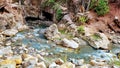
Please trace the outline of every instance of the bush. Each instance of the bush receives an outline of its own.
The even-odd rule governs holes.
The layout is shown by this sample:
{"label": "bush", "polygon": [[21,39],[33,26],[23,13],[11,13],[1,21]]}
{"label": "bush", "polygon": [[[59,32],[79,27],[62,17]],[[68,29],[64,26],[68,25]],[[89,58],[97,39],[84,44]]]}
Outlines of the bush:
{"label": "bush", "polygon": [[103,15],[109,12],[109,10],[108,1],[106,0],[98,0],[97,7],[96,5],[95,10],[99,16]]}
{"label": "bush", "polygon": [[82,25],[77,28],[78,33],[84,34],[85,33],[84,26],[83,27]]}
{"label": "bush", "polygon": [[83,24],[88,20],[87,16],[80,16],[79,19],[79,21]]}

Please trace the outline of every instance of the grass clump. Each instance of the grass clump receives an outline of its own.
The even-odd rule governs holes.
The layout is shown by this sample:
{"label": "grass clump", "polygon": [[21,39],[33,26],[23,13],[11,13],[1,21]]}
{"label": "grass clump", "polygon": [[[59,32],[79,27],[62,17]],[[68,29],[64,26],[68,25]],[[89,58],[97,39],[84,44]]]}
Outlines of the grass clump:
{"label": "grass clump", "polygon": [[84,24],[87,20],[88,20],[86,16],[80,16],[79,19],[80,22]]}
{"label": "grass clump", "polygon": [[92,37],[94,40],[98,40],[102,38],[97,34],[93,34]]}
{"label": "grass clump", "polygon": [[84,26],[83,27],[82,25],[77,28],[78,33],[84,34],[85,33]]}

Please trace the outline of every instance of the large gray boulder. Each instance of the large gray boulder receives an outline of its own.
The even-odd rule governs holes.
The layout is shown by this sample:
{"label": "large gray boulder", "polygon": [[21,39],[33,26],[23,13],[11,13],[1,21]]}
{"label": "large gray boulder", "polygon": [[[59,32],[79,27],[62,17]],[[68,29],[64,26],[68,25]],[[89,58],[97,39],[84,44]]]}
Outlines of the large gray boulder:
{"label": "large gray boulder", "polygon": [[95,34],[88,36],[87,39],[88,43],[93,47],[99,49],[100,48],[105,49],[109,49],[109,46],[110,42],[105,34],[101,33],[95,33]]}

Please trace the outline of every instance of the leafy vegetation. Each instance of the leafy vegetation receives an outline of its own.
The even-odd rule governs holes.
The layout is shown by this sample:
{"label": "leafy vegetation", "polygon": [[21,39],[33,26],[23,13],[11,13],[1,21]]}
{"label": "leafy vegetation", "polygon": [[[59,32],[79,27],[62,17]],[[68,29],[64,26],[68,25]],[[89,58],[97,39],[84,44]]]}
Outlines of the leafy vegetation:
{"label": "leafy vegetation", "polygon": [[62,17],[62,8],[61,10],[60,5],[61,7],[60,2],[56,2],[55,0],[46,0],[43,5],[45,5],[43,7],[49,6],[50,7],[55,11],[55,16],[57,20],[60,20]]}
{"label": "leafy vegetation", "polygon": [[80,25],[82,26],[79,26],[77,30],[79,34],[80,33],[82,34],[85,33],[84,26]]}
{"label": "leafy vegetation", "polygon": [[98,15],[103,15],[109,12],[109,10],[108,1],[106,0],[99,0],[97,5],[95,9],[95,11],[96,11]]}
{"label": "leafy vegetation", "polygon": [[86,22],[88,20],[86,16],[81,16],[80,15],[79,20],[82,24]]}
{"label": "leafy vegetation", "polygon": [[99,16],[103,15],[109,12],[108,0],[92,0],[90,5],[90,9],[94,9],[97,13]]}
{"label": "leafy vegetation", "polygon": [[92,37],[94,40],[98,40],[102,38],[97,34],[93,34]]}

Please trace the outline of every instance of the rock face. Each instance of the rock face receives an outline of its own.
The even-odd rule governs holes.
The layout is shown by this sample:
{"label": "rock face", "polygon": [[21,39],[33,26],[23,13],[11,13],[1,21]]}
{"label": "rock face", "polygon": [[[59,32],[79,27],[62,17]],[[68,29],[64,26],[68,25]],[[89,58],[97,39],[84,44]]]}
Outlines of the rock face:
{"label": "rock face", "polygon": [[65,38],[61,41],[63,41],[63,46],[73,48],[78,48],[79,46],[80,45],[73,40],[69,40]]}
{"label": "rock face", "polygon": [[25,13],[26,18],[27,16],[32,17],[38,17],[40,13],[40,8],[39,8],[41,4],[41,1],[43,0],[25,0],[24,5],[25,3],[25,8],[24,6],[25,9],[24,11]]}
{"label": "rock face", "polygon": [[99,49],[100,48],[104,49],[108,49],[109,47],[110,42],[105,34],[101,33],[95,33],[95,34],[87,37],[87,40],[90,45],[95,48]]}
{"label": "rock face", "polygon": [[49,40],[60,39],[60,32],[59,32],[56,24],[51,25],[49,28],[46,29],[45,33],[45,37]]}

